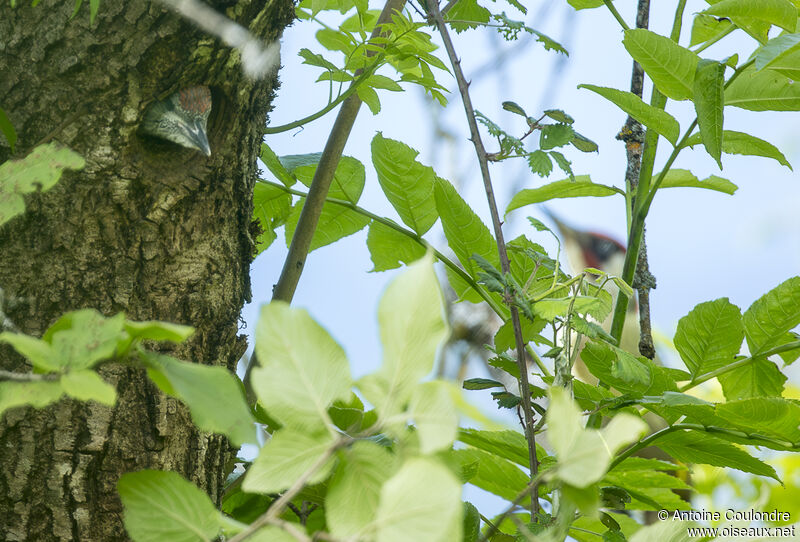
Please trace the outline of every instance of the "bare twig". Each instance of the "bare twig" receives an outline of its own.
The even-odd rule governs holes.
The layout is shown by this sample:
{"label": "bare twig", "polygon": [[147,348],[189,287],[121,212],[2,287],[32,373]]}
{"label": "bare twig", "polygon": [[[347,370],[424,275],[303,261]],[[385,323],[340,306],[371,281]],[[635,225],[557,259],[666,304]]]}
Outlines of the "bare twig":
{"label": "bare twig", "polygon": [[32,382],[55,381],[60,378],[60,374],[51,374],[21,373],[3,370],[0,370],[0,381]]}
{"label": "bare twig", "polygon": [[[362,101],[357,94],[352,94],[343,103],[330,134],[316,170],[305,202],[279,279],[273,290],[273,299],[291,302],[304,266],[313,236],[317,226],[322,209],[345,145],[353,126]],[[387,0],[370,39],[373,40],[383,34],[382,26],[389,21],[394,13],[402,10],[406,0]],[[369,49],[366,55],[371,56],[375,54],[375,50]]]}
{"label": "bare twig", "polygon": [[[649,293],[651,288],[655,288],[655,278],[650,274],[645,239],[643,231],[633,287],[637,289],[639,305],[639,317],[640,331],[639,352],[644,356],[653,360],[655,356],[655,350],[652,336]],[[617,137],[625,143],[627,159],[626,178],[626,184],[630,194],[635,194],[638,187],[641,164],[642,150],[644,143],[644,130],[640,122],[629,116]],[[644,70],[634,59],[631,78],[631,92],[641,98],[643,93]],[[647,28],[649,24],[649,18],[650,0],[639,0],[637,9],[636,28]],[[635,200],[632,196],[628,216],[632,216],[635,208]]]}
{"label": "bare twig", "polygon": [[[505,274],[509,272],[510,267],[502,230],[502,226],[497,207],[488,166],[487,154],[481,139],[468,89],[469,85],[466,81],[446,25],[439,9],[438,0],[427,0],[430,14],[438,29],[454,71],[470,131],[471,137],[478,159],[487,199],[490,211],[500,259],[501,271]],[[508,301],[517,349],[517,361],[520,372],[519,386],[525,420],[525,433],[529,451],[530,470],[532,483],[538,479],[538,461],[536,456],[535,435],[533,431],[533,416],[525,351],[525,343],[523,339],[519,315],[517,307],[510,300]],[[539,508],[537,495],[531,499],[531,520],[535,521]],[[510,292],[506,292],[506,297],[510,297]]]}

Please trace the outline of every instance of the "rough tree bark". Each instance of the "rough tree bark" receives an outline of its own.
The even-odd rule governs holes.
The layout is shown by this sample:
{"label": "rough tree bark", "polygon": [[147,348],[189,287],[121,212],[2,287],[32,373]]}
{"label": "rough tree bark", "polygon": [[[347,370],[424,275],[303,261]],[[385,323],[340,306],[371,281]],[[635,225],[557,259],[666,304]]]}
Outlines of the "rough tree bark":
{"label": "rough tree bark", "polygon": [[[90,24],[88,1],[72,19],[73,1],[45,0],[32,8],[31,3],[0,1],[0,103],[19,132],[16,155],[22,157],[41,141],[57,141],[80,153],[88,163],[83,171],[66,173],[52,191],[27,198],[28,212],[0,228],[0,285],[12,302],[6,312],[23,332],[39,335],[65,311],[91,306],[110,316],[122,310],[133,320],[157,319],[196,326],[195,336],[169,353],[185,360],[233,368],[245,349],[245,340],[238,334],[239,310],[250,295],[249,266],[254,251],[251,230],[252,193],[261,134],[277,82],[276,75],[254,83],[243,76],[238,54],[156,3],[146,0],[102,1],[95,23]],[[126,540],[116,486],[120,474],[149,467],[180,472],[218,500],[232,451],[227,439],[197,431],[183,405],[159,392],[138,369],[112,365],[102,375],[117,387],[119,398],[115,408],[64,400],[45,410],[14,409],[0,419],[0,539],[8,541],[91,540]],[[209,123],[210,158],[174,145],[142,138],[136,131],[147,103],[195,83],[211,87],[214,105]],[[209,3],[268,42],[277,39],[294,16],[291,0],[217,0]],[[30,370],[22,359],[1,347],[0,367],[7,370]],[[0,137],[0,163],[12,156]]]}

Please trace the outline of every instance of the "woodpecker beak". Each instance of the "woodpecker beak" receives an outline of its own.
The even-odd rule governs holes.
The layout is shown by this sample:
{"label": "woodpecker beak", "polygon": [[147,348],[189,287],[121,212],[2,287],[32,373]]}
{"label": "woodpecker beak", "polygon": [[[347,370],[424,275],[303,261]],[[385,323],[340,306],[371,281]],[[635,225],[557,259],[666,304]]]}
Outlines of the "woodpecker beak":
{"label": "woodpecker beak", "polygon": [[194,145],[196,149],[202,152],[207,156],[211,156],[211,151],[206,132],[205,122],[199,119],[187,128],[187,135]]}

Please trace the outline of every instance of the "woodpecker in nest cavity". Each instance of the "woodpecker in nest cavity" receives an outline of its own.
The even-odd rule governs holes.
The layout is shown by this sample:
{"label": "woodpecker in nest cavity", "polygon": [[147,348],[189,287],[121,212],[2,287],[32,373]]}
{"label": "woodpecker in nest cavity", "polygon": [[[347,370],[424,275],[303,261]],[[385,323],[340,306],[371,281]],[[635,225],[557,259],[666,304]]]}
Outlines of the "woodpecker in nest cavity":
{"label": "woodpecker in nest cavity", "polygon": [[211,111],[212,102],[209,88],[205,86],[195,86],[181,89],[163,101],[154,102],[148,106],[140,129],[142,133],[172,142],[187,148],[197,150],[210,157],[211,152],[206,131],[208,118]]}

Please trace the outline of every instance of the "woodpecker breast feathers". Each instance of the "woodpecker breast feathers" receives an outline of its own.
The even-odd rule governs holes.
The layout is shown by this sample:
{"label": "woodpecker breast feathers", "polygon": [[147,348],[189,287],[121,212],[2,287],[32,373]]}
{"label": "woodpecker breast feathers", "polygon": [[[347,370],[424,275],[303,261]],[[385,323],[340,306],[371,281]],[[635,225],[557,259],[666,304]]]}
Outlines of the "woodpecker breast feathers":
{"label": "woodpecker breast feathers", "polygon": [[150,104],[146,110],[140,131],[145,134],[175,143],[187,148],[197,150],[210,157],[211,152],[206,131],[208,118],[212,108],[211,94],[209,88],[204,86],[195,86],[182,89],[163,101],[158,101]]}

